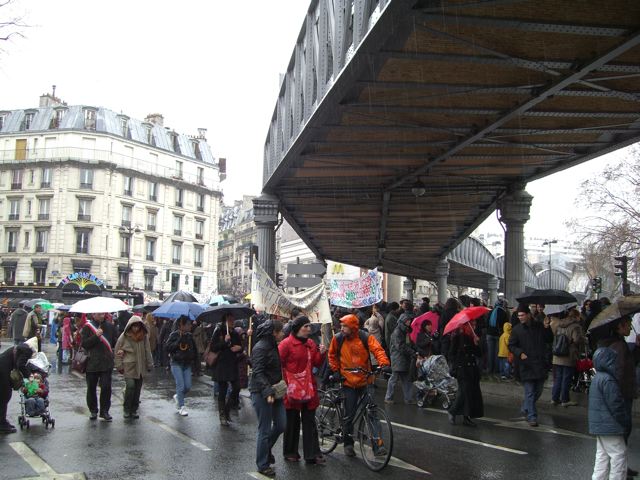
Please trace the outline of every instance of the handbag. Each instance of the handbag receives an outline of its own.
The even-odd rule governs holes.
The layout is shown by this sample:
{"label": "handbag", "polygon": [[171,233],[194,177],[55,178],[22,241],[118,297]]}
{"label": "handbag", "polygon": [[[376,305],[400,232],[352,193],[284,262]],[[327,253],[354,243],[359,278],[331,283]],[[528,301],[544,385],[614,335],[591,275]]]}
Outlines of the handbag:
{"label": "handbag", "polygon": [[16,391],[20,389],[23,385],[23,376],[21,372],[17,369],[12,369],[10,373],[10,381],[12,389]]}
{"label": "handbag", "polygon": [[79,348],[75,353],[72,362],[71,368],[79,373],[84,374],[86,371],[87,365],[89,358],[88,354],[86,352],[83,348]]}
{"label": "handbag", "polygon": [[274,398],[278,400],[283,399],[287,392],[287,385],[285,381],[284,380],[280,380],[280,381],[273,385],[271,386],[274,390]]}
{"label": "handbag", "polygon": [[208,367],[213,367],[216,363],[218,358],[218,354],[217,352],[213,352],[210,348],[210,342],[207,346],[203,355],[205,363]]}
{"label": "handbag", "polygon": [[311,369],[311,354],[309,349],[307,349],[308,359],[306,367],[302,372],[297,373],[293,373],[285,370],[287,381],[287,392],[286,394],[289,399],[298,402],[308,402],[315,396],[316,390]]}

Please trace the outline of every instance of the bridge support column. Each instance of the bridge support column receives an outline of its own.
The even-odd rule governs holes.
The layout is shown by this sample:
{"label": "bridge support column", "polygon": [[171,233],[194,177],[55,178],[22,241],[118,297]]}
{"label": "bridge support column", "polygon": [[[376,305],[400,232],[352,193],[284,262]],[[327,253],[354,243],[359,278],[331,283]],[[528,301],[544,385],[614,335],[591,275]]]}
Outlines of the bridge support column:
{"label": "bridge support column", "polygon": [[437,279],[437,289],[438,301],[443,307],[448,297],[448,287],[449,263],[447,259],[441,260],[437,266],[435,271]]}
{"label": "bridge support column", "polygon": [[506,195],[499,203],[500,221],[506,225],[505,242],[505,263],[504,267],[505,283],[505,297],[510,304],[515,304],[515,296],[524,291],[525,285],[525,276],[524,272],[525,266],[524,235],[524,225],[529,219],[529,212],[533,197],[524,190],[524,185]]}
{"label": "bridge support column", "polygon": [[262,194],[261,196],[253,199],[254,221],[256,225],[257,233],[258,257],[258,262],[271,278],[275,282],[275,262],[276,254],[275,227],[278,222],[278,199],[274,196],[267,194]]}
{"label": "bridge support column", "polygon": [[416,287],[416,278],[406,277],[406,279],[403,283],[403,289],[405,292],[405,298],[413,302],[414,298],[414,291]]}
{"label": "bridge support column", "polygon": [[498,298],[499,279],[496,277],[492,277],[488,282],[488,304],[491,306],[495,306]]}

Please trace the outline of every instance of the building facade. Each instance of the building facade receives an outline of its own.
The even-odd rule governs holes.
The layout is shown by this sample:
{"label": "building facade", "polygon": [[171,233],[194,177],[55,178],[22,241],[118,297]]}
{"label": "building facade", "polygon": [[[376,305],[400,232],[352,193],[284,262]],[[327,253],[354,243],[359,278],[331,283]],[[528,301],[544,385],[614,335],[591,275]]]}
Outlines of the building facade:
{"label": "building facade", "polygon": [[140,121],[104,108],[67,105],[51,95],[42,95],[39,108],[0,112],[0,257],[4,285],[52,285],[74,272],[91,272],[108,286],[143,290],[154,296],[181,289],[204,293],[214,290],[217,284],[217,237],[221,195],[219,182],[224,179],[225,160],[214,158],[202,129],[192,138],[164,127],[162,115],[154,114]]}
{"label": "building facade", "polygon": [[251,291],[251,260],[252,248],[257,242],[257,231],[254,220],[252,196],[243,196],[243,200],[238,200],[231,206],[223,206],[219,225],[220,235],[218,243],[218,293],[233,295],[241,299]]}

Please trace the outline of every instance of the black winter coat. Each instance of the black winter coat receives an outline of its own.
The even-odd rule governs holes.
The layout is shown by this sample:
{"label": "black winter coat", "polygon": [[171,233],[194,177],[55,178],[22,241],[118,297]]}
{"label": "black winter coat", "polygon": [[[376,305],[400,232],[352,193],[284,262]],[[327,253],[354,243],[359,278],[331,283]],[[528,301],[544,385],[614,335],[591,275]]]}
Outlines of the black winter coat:
{"label": "black winter coat", "polygon": [[81,331],[81,341],[82,347],[89,356],[87,364],[86,372],[100,372],[112,370],[114,366],[114,358],[113,349],[117,340],[117,334],[114,325],[106,321],[99,323],[91,320],[91,323],[96,329],[101,328],[103,331],[103,337],[108,341],[111,346],[111,352],[98,336],[96,336],[90,328],[85,325]]}
{"label": "black winter coat", "polygon": [[282,368],[277,344],[273,335],[266,335],[260,338],[252,350],[250,359],[252,370],[252,374],[249,383],[249,391],[253,393],[260,393],[264,399],[274,394],[274,390],[272,386],[282,380]]}
{"label": "black winter coat", "polygon": [[[547,328],[541,323],[537,321],[531,320],[528,324],[518,323],[513,329],[509,340],[508,347],[515,357],[519,375],[520,381],[532,381],[545,379],[547,375],[549,364],[547,356],[548,345],[552,344],[553,338],[553,333],[551,328]],[[526,353],[527,359],[523,361],[520,357],[522,353]]]}
{"label": "black winter coat", "polygon": [[218,353],[217,361],[213,369],[212,379],[219,382],[232,382],[238,380],[239,376],[238,368],[239,356],[243,353],[230,351],[232,346],[242,346],[242,340],[240,336],[233,328],[229,329],[229,334],[232,339],[228,342],[224,340],[227,333],[226,325],[223,323],[217,326],[214,331],[211,340],[211,351]]}
{"label": "black winter coat", "polygon": [[449,359],[451,366],[452,372],[458,382],[458,392],[455,401],[448,411],[454,415],[462,415],[476,418],[484,416],[483,401],[480,385],[480,371],[476,361],[477,357],[481,356],[481,348],[473,342],[472,338],[464,334],[457,334],[451,338],[449,353]]}
{"label": "black winter coat", "polygon": [[184,367],[188,367],[192,365],[196,358],[197,350],[193,336],[190,332],[181,333],[179,330],[174,330],[169,336],[165,344],[165,348],[170,357],[172,362],[176,363]]}

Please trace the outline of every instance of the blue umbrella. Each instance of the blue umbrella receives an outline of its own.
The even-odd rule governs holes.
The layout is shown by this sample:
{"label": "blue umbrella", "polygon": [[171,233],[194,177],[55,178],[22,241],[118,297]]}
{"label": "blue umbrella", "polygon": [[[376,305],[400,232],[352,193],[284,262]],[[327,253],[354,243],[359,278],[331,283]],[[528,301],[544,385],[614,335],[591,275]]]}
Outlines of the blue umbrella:
{"label": "blue umbrella", "polygon": [[201,305],[197,303],[178,301],[163,304],[151,314],[156,317],[174,319],[185,316],[193,320],[205,310]]}
{"label": "blue umbrella", "polygon": [[214,306],[232,304],[239,304],[240,302],[234,297],[230,295],[215,295],[210,298],[209,303],[210,306]]}

